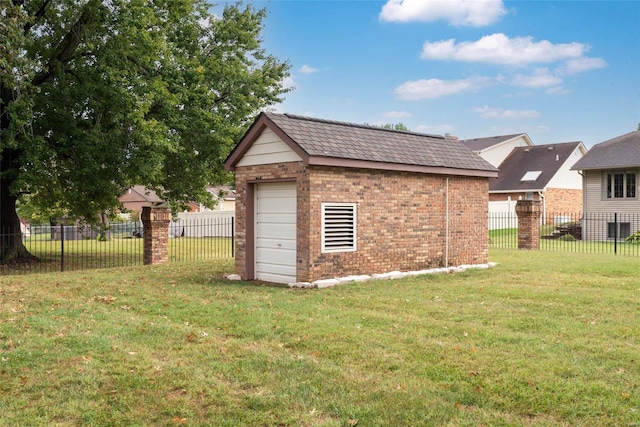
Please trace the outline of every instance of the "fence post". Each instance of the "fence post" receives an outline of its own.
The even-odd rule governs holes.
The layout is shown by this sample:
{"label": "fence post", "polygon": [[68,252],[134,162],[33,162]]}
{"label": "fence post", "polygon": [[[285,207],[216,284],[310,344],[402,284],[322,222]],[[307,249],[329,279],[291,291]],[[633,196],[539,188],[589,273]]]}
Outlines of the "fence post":
{"label": "fence post", "polygon": [[166,263],[169,259],[168,255],[169,225],[171,218],[171,209],[163,207],[143,207],[141,217],[143,225],[143,242],[144,248],[143,263],[146,265],[151,264]]}
{"label": "fence post", "polygon": [[541,202],[538,200],[518,200],[516,204],[515,209],[518,219],[518,249],[539,250],[540,244],[540,230]]}
{"label": "fence post", "polygon": [[617,250],[618,232],[618,216],[617,212],[615,213],[614,214],[614,254],[617,254]]}
{"label": "fence post", "polygon": [[61,239],[60,237],[61,245],[61,272],[64,272],[65,257],[64,256],[64,246],[65,236],[64,223],[60,221],[60,225]]}

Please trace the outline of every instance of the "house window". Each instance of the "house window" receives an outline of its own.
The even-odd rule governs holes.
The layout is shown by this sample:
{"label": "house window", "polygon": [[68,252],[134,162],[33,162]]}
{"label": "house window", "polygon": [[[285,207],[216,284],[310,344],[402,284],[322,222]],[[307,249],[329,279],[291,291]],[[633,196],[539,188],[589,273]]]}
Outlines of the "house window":
{"label": "house window", "polygon": [[617,223],[615,222],[607,222],[607,238],[612,239],[616,238],[616,225],[618,226],[617,231],[617,236],[618,240],[622,240],[628,237],[631,233],[631,228],[630,223],[626,222]]}
{"label": "house window", "polygon": [[321,233],[322,253],[339,252],[349,252],[356,251],[357,245],[357,209],[355,203],[322,203],[322,229]]}
{"label": "house window", "polygon": [[620,198],[636,198],[636,172],[605,172],[603,175],[603,199]]}

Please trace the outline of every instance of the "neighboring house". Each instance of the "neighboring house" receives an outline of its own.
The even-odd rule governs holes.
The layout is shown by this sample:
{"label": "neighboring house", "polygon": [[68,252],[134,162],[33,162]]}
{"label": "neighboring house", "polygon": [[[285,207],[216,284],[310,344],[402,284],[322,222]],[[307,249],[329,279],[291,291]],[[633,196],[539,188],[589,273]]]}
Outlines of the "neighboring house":
{"label": "neighboring house", "polygon": [[[141,185],[137,185],[128,189],[119,197],[119,201],[123,204],[125,211],[130,213],[134,212],[140,214],[143,206],[150,206],[162,203],[163,201],[155,192]],[[204,205],[193,202],[188,203],[188,208],[186,212],[234,211],[235,207],[235,191],[226,186],[221,187],[210,187],[207,189],[214,197],[218,204],[212,209],[207,209]]]}
{"label": "neighboring house", "polygon": [[532,146],[533,144],[526,133],[516,134],[460,140],[464,145],[490,163],[497,168],[511,152],[514,148],[521,147]]}
{"label": "neighboring house", "polygon": [[208,187],[206,190],[212,194],[217,203],[213,209],[206,208],[203,204],[199,204],[199,212],[221,211],[235,211],[235,197],[236,199],[235,190],[227,186],[221,186],[219,187]]}
{"label": "neighboring house", "polygon": [[148,189],[144,186],[140,185],[136,185],[128,189],[119,197],[119,201],[123,204],[125,211],[140,214],[143,206],[150,206],[161,203],[163,202],[154,191]]}
{"label": "neighboring house", "polygon": [[640,230],[640,200],[638,192],[638,175],[640,168],[640,131],[635,131],[595,145],[589,150],[587,154],[574,164],[572,170],[581,171],[583,187],[583,208],[584,216],[582,230],[584,239],[593,240],[601,240],[618,238],[622,239]]}
{"label": "neighboring house", "polygon": [[456,141],[446,141],[444,137],[382,129],[368,126],[283,114],[261,113],[226,160],[225,167],[236,174],[236,272],[245,280],[260,280],[283,283],[308,282],[320,279],[403,270],[408,271],[463,264],[480,264],[488,262],[488,180],[497,175],[497,169]]}
{"label": "neighboring house", "polygon": [[[515,147],[499,166],[499,177],[489,181],[490,212],[508,211],[512,212],[517,200],[538,200],[542,201],[543,217],[546,221],[548,217],[553,216],[565,218],[567,214],[581,213],[582,203],[582,178],[578,172],[571,170],[572,165],[586,154],[586,148],[582,142],[568,142],[555,144]],[[505,204],[511,205],[511,209],[501,209]]]}

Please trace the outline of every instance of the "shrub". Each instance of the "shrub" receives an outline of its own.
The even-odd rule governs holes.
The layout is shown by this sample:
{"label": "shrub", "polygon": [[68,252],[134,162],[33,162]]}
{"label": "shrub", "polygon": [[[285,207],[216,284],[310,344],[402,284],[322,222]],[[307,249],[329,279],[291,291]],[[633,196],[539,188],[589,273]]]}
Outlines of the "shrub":
{"label": "shrub", "polygon": [[625,239],[625,242],[632,243],[640,243],[640,231],[636,231],[636,232],[632,234]]}
{"label": "shrub", "polygon": [[576,239],[573,235],[569,234],[564,234],[564,235],[558,238],[557,240],[563,241],[567,241],[571,242],[576,241]]}

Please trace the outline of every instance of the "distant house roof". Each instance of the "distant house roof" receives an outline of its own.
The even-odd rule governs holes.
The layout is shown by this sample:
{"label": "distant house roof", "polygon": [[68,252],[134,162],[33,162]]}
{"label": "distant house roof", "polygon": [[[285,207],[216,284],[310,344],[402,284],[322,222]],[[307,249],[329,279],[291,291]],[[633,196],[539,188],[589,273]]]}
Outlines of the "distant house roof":
{"label": "distant house roof", "polygon": [[135,200],[136,201],[146,202],[153,203],[159,203],[163,202],[156,193],[155,191],[148,189],[142,185],[136,185],[127,189],[127,193],[131,195],[131,201]]}
{"label": "distant house roof", "polygon": [[524,133],[515,134],[496,136],[477,138],[461,140],[462,143],[470,149],[475,152],[480,152],[486,149],[491,147],[505,142],[516,138],[522,136],[527,140],[530,138]]}
{"label": "distant house roof", "polygon": [[499,165],[500,174],[497,179],[489,181],[489,192],[502,192],[511,191],[515,192],[530,191],[543,191],[569,157],[582,143],[578,141],[565,143],[520,147],[514,148],[508,157]]}
{"label": "distant house roof", "polygon": [[493,177],[497,176],[497,169],[457,141],[447,140],[442,136],[399,131],[363,125],[285,114],[261,113],[242,139],[226,160],[225,164],[228,169],[233,170],[238,162],[265,128],[269,128],[299,156],[305,164],[314,165],[336,166],[446,174]]}
{"label": "distant house roof", "polygon": [[579,161],[575,163],[571,169],[576,170],[603,169],[607,169],[629,167],[636,167],[640,166],[640,131],[635,131],[600,143],[593,146]]}

